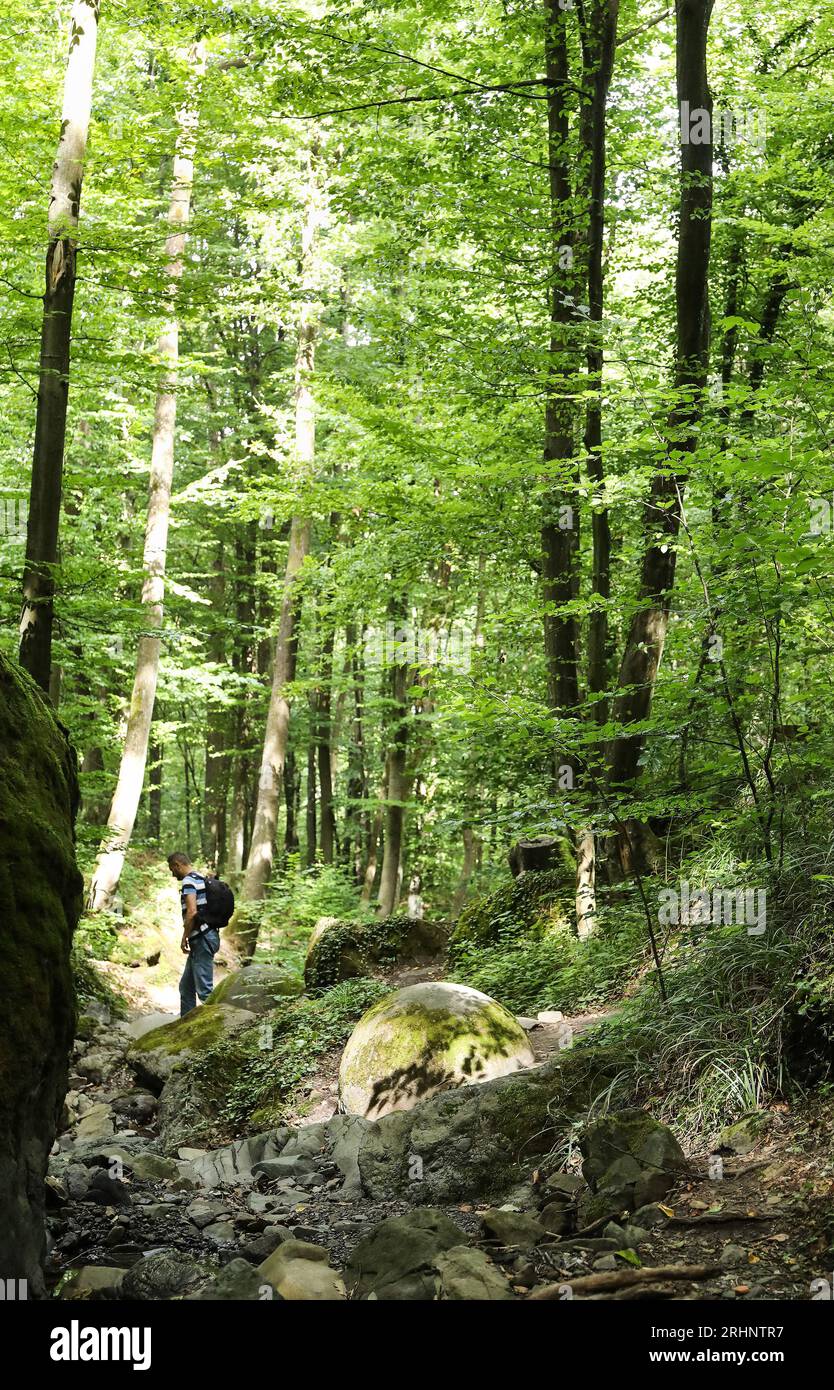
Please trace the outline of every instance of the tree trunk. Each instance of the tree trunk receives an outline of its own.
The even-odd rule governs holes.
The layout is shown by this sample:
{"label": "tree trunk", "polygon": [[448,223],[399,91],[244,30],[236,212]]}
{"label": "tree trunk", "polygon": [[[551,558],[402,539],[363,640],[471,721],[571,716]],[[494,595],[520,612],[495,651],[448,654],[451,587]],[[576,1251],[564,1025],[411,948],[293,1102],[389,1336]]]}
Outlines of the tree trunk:
{"label": "tree trunk", "polygon": [[[591,516],[592,544],[592,590],[599,602],[589,615],[587,669],[590,702],[589,715],[601,726],[608,720],[608,703],[603,694],[609,682],[609,654],[608,603],[610,596],[611,536],[608,509],[602,503],[604,476],[602,453],[602,393],[604,360],[602,330],[604,302],[603,263],[605,220],[606,136],[607,102],[613,72],[620,0],[594,0],[580,16],[583,77],[579,135],[583,151],[583,190],[586,203],[586,275],[589,311],[590,333],[586,355],[588,395],[584,438],[588,474],[594,486],[595,498]],[[584,940],[591,935],[596,925],[595,838],[592,826],[580,826],[573,835],[576,858],[575,885],[575,917],[577,937]]]}
{"label": "tree trunk", "polygon": [[[174,313],[159,339],[158,352],[166,367],[156,401],[144,559],[145,579],[141,596],[147,629],[140,638],[126,734],[118,780],[108,820],[108,828],[99,853],[90,888],[88,907],[94,911],[109,908],[120,879],[126,852],[133,830],[142,790],[157,685],[162,625],[176,418],[176,375],[179,339],[177,318]],[[183,110],[179,116],[180,128],[174,165],[166,252],[172,311],[175,306],[176,286],[182,275],[186,232],[190,214],[193,179],[193,145],[197,118],[193,110]],[[202,48],[195,48],[191,56],[197,81],[205,67]]]}
{"label": "tree trunk", "polygon": [[148,838],[158,844],[161,839],[161,812],[163,777],[163,753],[162,746],[159,741],[151,736],[150,747],[150,762],[148,770]]}
{"label": "tree trunk", "polygon": [[[307,866],[311,867],[315,864],[317,851],[316,764],[316,757],[314,736],[311,730],[307,756],[306,795],[305,822],[305,857]],[[315,711],[311,700],[311,714]]]}
{"label": "tree trunk", "polygon": [[298,819],[300,792],[300,775],[297,769],[295,751],[290,747],[286,752],[284,775],[285,810],[286,814],[284,846],[286,855],[294,854],[299,850]]}
{"label": "tree trunk", "polygon": [[406,769],[408,730],[408,707],[406,694],[410,669],[407,654],[403,651],[390,673],[392,725],[387,764],[388,771],[384,814],[384,850],[377,904],[377,915],[381,918],[389,917],[394,911],[399,897],[402,880],[402,852],[405,805],[408,795],[408,781]]}
{"label": "tree trunk", "polygon": [[[86,792],[82,793],[81,814],[87,824],[101,825],[105,823],[109,807],[99,790],[92,792]],[[83,757],[81,767],[82,780],[87,774],[93,774],[98,779],[98,774],[104,774],[104,760],[101,746],[95,745],[87,750]]]}
{"label": "tree trunk", "polygon": [[354,880],[358,886],[363,882],[362,870],[363,858],[369,835],[369,819],[367,777],[365,762],[364,721],[364,692],[365,676],[361,644],[364,633],[364,625],[359,635],[354,624],[348,624],[346,631],[346,643],[353,697],[353,715],[348,760],[347,805],[345,815],[344,841],[346,861],[350,864]]}
{"label": "tree trunk", "polygon": [[461,873],[455,892],[452,910],[453,916],[457,916],[464,904],[467,894],[468,886],[476,865],[480,841],[476,838],[472,825],[465,825],[462,830],[462,836],[464,851]]}
{"label": "tree trunk", "polygon": [[[606,140],[607,101],[613,71],[620,0],[592,0],[587,22],[581,25],[583,60],[583,97],[579,133],[583,146],[588,210],[587,255],[587,284],[591,336],[587,350],[588,396],[584,441],[587,454],[587,469],[598,499],[592,510],[592,589],[602,603],[590,613],[588,636],[588,684],[590,693],[599,697],[608,685],[609,646],[607,602],[610,596],[611,537],[609,515],[599,496],[604,483],[602,455],[602,384],[604,359],[601,329],[604,304],[603,263],[605,218]],[[593,715],[600,725],[607,721],[607,701],[598,697],[593,703]]]}
{"label": "tree trunk", "polygon": [[[242,892],[243,903],[234,927],[247,954],[252,955],[257,941],[257,923],[247,916],[245,904],[262,900],[271,871],[276,840],[278,809],[288,741],[290,709],[287,687],[294,678],[300,601],[297,589],[298,576],[310,549],[311,524],[307,518],[294,517],[291,525],[279,628],[274,655],[272,688],[266,726],[253,831]],[[318,148],[314,141],[307,158],[307,184],[302,235],[300,270],[304,297],[300,310],[295,369],[295,426],[296,462],[300,478],[310,478],[315,463],[315,407],[312,387],[318,322],[310,282],[314,278],[317,260],[317,234],[321,219],[321,201],[316,171]]]}
{"label": "tree trunk", "polygon": [[378,867],[378,849],[383,829],[385,807],[384,800],[388,784],[388,758],[386,757],[385,769],[380,794],[380,803],[371,819],[369,816],[366,846],[366,864],[360,898],[360,902],[365,905],[370,903]]}
{"label": "tree trunk", "polygon": [[[628,733],[629,726],[648,719],[668,627],[687,461],[695,447],[707,370],[709,339],[708,277],[711,235],[712,185],[712,103],[706,65],[707,37],[714,0],[677,0],[677,95],[681,124],[681,192],[676,287],[677,339],[675,398],[667,435],[668,467],[653,478],[644,516],[646,546],[642,564],[638,606],[631,623],[619,672],[619,689],[612,716],[621,729],[608,748],[608,777],[613,788],[626,787],[636,779],[646,733]],[[706,133],[689,129],[688,116],[701,110],[709,114],[709,130],[703,143],[695,143],[691,136]]]}
{"label": "tree trunk", "polygon": [[54,568],[57,558],[69,382],[71,333],[76,273],[77,237],[83,174],[90,118],[99,18],[99,0],[74,0],[71,13],[70,43],[65,75],[61,128],[51,183],[36,425],[28,516],[20,636],[20,661],[44,692],[49,693],[54,602]]}
{"label": "tree trunk", "polygon": [[[217,867],[224,852],[226,833],[226,797],[228,785],[228,761],[225,750],[226,716],[222,706],[209,700],[205,755],[203,835],[203,853],[206,864]],[[226,660],[223,620],[225,613],[225,576],[224,549],[222,541],[217,543],[211,587],[211,599],[216,625],[210,639],[208,655],[213,665],[222,668]]]}
{"label": "tree trunk", "polygon": [[[231,774],[232,788],[231,792],[226,865],[231,874],[241,874],[245,864],[246,833],[247,773],[250,762],[249,727],[246,698],[239,693],[231,721],[231,736],[233,747]],[[233,646],[232,661],[235,673],[241,681],[255,673],[256,659],[254,639],[255,619],[255,599],[252,578],[255,562],[255,544],[252,529],[247,527],[235,540],[235,577],[236,589],[235,612],[237,629]]]}
{"label": "tree trunk", "polygon": [[320,798],[320,840],[323,862],[331,865],[334,861],[336,833],[333,798],[333,789],[331,741],[331,692],[334,633],[331,625],[323,644],[321,682],[315,699],[316,721],[316,741]]}

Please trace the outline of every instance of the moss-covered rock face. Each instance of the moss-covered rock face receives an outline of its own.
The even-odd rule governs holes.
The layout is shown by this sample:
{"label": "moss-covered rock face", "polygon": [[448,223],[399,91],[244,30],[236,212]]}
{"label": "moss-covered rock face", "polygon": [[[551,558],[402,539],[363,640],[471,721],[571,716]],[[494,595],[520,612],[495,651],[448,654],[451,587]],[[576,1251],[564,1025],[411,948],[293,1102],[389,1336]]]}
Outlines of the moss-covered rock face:
{"label": "moss-covered rock face", "polygon": [[407,1110],[438,1092],[487,1081],[532,1065],[534,1060],[526,1034],[510,1013],[494,1000],[466,986],[440,982],[428,982],[406,987],[379,1001],[362,1017],[344,1049],[339,1076],[340,1106],[344,1112],[376,1119],[393,1111]]}
{"label": "moss-covered rock face", "polygon": [[301,979],[278,966],[254,964],[231,973],[216,986],[206,1002],[211,1005],[222,1003],[257,1014],[269,1012],[281,998],[292,997],[299,994],[303,987]]}
{"label": "moss-covered rock face", "polygon": [[255,1020],[255,1013],[223,1003],[215,1004],[207,1003],[193,1010],[184,1017],[149,1031],[132,1044],[126,1054],[126,1059],[141,1081],[157,1093],[176,1068],[218,1043],[225,1034],[236,1031]]}
{"label": "moss-covered rock face", "polygon": [[570,883],[565,871],[559,869],[525,874],[500,888],[485,898],[473,903],[461,912],[449,941],[450,958],[456,961],[467,948],[492,945],[499,940],[527,936],[542,936],[569,921],[570,905]]}
{"label": "moss-covered rock face", "polygon": [[44,1250],[43,1181],[67,1086],[68,1056],[73,1035],[74,1005],[70,959],[71,940],[82,906],[82,881],[75,862],[73,829],[77,802],[76,759],[63,732],[37,687],[20,669],[0,655],[0,923],[2,927],[3,961],[0,973],[0,1276],[28,1279],[31,1294],[42,1292],[41,1262]]}
{"label": "moss-covered rock face", "polygon": [[449,930],[444,923],[410,919],[404,916],[394,916],[378,921],[366,923],[340,921],[335,918],[321,918],[311,935],[304,971],[305,985],[309,991],[329,988],[340,981],[373,974],[375,968],[398,963],[410,963],[434,957],[446,948]]}

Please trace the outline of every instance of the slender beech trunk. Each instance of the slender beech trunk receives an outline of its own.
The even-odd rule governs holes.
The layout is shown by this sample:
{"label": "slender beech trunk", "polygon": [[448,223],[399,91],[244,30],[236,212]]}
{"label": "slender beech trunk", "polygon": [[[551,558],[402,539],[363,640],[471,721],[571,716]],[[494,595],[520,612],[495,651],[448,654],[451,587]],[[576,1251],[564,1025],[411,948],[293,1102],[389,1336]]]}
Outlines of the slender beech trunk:
{"label": "slender beech trunk", "polygon": [[[176,288],[182,276],[185,244],[191,205],[196,114],[192,108],[179,112],[179,134],[174,162],[172,194],[169,211],[170,230],[166,244],[166,266],[172,315],[158,342],[158,354],[166,366],[157,396],[154,423],[148,510],[144,549],[145,578],[142,593],[146,630],[139,639],[136,668],[120,770],[107,827],[92,878],[88,906],[95,911],[109,908],[119,882],[126,852],[133,831],[143,785],[157,685],[162,626],[176,419],[176,376],[179,346],[179,327],[176,315]],[[202,48],[196,46],[191,55],[195,83],[199,81],[205,64]]]}
{"label": "slender beech trunk", "polygon": [[[99,790],[88,792],[82,796],[81,811],[82,818],[89,824],[102,825],[106,820],[109,807]],[[92,774],[96,776],[104,773],[104,760],[102,750],[99,745],[93,745],[85,753],[82,760],[81,769],[82,779],[85,775]]]}
{"label": "slender beech trunk", "polygon": [[[250,731],[246,705],[240,695],[232,717],[231,739],[233,746],[230,807],[226,859],[227,871],[232,874],[241,874],[245,864],[247,775],[250,759],[249,735]],[[236,601],[235,610],[237,628],[232,654],[234,673],[241,679],[254,675],[256,670],[255,639],[255,598],[252,578],[256,556],[254,530],[241,531],[235,542]]]}
{"label": "slender beech trunk", "polygon": [[[681,124],[681,193],[676,284],[677,340],[674,407],[669,420],[667,466],[653,478],[644,514],[646,547],[642,563],[638,604],[630,625],[619,674],[619,690],[612,714],[621,731],[608,747],[608,778],[614,789],[628,786],[636,779],[646,734],[629,732],[629,726],[648,719],[668,627],[687,462],[695,447],[707,370],[709,339],[708,277],[711,234],[712,186],[712,103],[707,74],[707,37],[714,0],[677,0],[677,98]],[[689,129],[688,115],[706,110],[709,128]],[[707,136],[700,144],[691,136]]]}
{"label": "slender beech trunk", "polygon": [[353,697],[353,713],[348,761],[347,805],[345,816],[344,839],[345,852],[356,884],[360,885],[363,880],[363,859],[369,835],[369,821],[367,777],[365,757],[364,706],[365,673],[361,645],[364,634],[364,625],[358,635],[356,625],[348,624],[346,631],[346,643]]}
{"label": "slender beech trunk", "polygon": [[150,762],[148,769],[148,836],[152,841],[159,843],[161,836],[161,813],[163,778],[163,752],[161,743],[151,735],[149,751]]}
{"label": "slender beech trunk", "polygon": [[[253,954],[257,941],[257,924],[245,905],[262,900],[272,868],[290,720],[290,703],[287,689],[295,674],[299,610],[298,577],[310,549],[311,524],[308,518],[297,516],[292,519],[279,626],[273,662],[273,676],[260,773],[256,811],[242,893],[241,908],[235,919],[234,931],[247,955]],[[296,461],[300,479],[311,477],[315,459],[315,408],[313,392],[317,322],[314,287],[318,230],[321,219],[321,200],[317,177],[318,146],[314,143],[309,151],[300,266],[303,299],[300,311],[295,369],[295,423]]]}
{"label": "slender beech trunk", "polygon": [[35,436],[29,503],[20,634],[20,661],[44,692],[49,693],[55,584],[54,569],[57,559],[69,383],[72,318],[76,276],[77,240],[82,183],[91,109],[99,15],[99,0],[74,0],[71,11],[69,48],[64,85],[61,127],[51,184]]}
{"label": "slender beech trunk", "polygon": [[366,904],[370,903],[378,867],[378,849],[383,831],[385,808],[385,798],[388,786],[388,758],[386,757],[384,773],[379,793],[379,804],[372,818],[369,817],[366,847],[366,862],[360,899],[361,903]]}
{"label": "slender beech trunk", "polygon": [[[605,482],[602,455],[602,395],[604,356],[602,333],[604,301],[603,259],[605,223],[606,137],[607,105],[614,64],[620,0],[592,0],[586,11],[580,11],[583,81],[580,121],[587,225],[586,264],[590,333],[586,356],[589,395],[585,423],[586,467],[596,495],[591,517],[592,541],[592,589],[599,602],[589,616],[587,666],[591,717],[601,726],[607,721],[607,701],[603,696],[609,677],[608,601],[610,597],[611,536],[609,514],[600,497]],[[591,934],[596,924],[596,859],[594,830],[589,824],[575,833],[576,864],[575,901],[577,935],[583,940]]]}
{"label": "slender beech trunk", "polygon": [[316,742],[320,797],[320,841],[323,863],[333,864],[336,845],[336,831],[334,811],[331,740],[331,692],[334,639],[334,632],[331,625],[322,647],[322,664],[321,681],[315,698],[316,722]]}
{"label": "slender beech trunk", "polygon": [[300,778],[294,749],[290,747],[286,752],[284,773],[285,823],[284,849],[287,856],[297,852],[299,847],[298,818],[300,795]]}
{"label": "slender beech trunk", "polygon": [[[314,737],[312,730],[307,752],[305,825],[305,857],[307,866],[311,867],[315,864],[317,851],[317,799],[316,756]],[[314,707],[311,700],[311,714],[314,714]]]}
{"label": "slender beech trunk", "polygon": [[[405,809],[409,786],[407,774],[408,709],[407,692],[411,667],[407,653],[403,650],[389,671],[391,719],[391,731],[387,762],[387,781],[384,812],[384,846],[376,913],[381,919],[390,916],[395,910],[402,883],[402,850]],[[403,604],[396,615],[403,619],[404,611]]]}
{"label": "slender beech trunk", "polygon": [[610,570],[611,548],[610,522],[607,507],[600,504],[599,494],[605,481],[602,458],[602,387],[604,358],[602,332],[604,301],[603,268],[607,139],[607,102],[613,72],[620,0],[592,0],[581,30],[583,57],[583,96],[580,125],[585,174],[585,195],[588,203],[587,260],[587,286],[591,332],[587,352],[589,400],[586,410],[585,439],[588,472],[598,498],[592,513],[592,590],[602,602],[590,614],[588,636],[588,684],[593,700],[593,715],[601,725],[607,720],[607,702],[599,697],[608,685],[609,644],[607,602],[610,596]]}
{"label": "slender beech trunk", "polygon": [[[569,143],[568,95],[570,84],[566,12],[558,0],[546,0],[545,66],[549,82],[547,93],[548,150],[550,205],[550,337],[545,404],[544,467],[549,486],[543,498],[541,535],[545,649],[549,708],[560,719],[579,719],[579,621],[569,607],[578,595],[579,512],[579,467],[573,394],[577,367],[575,346],[577,309],[581,291],[581,278],[575,256],[576,235],[571,221],[573,208]],[[559,769],[569,769],[570,785],[574,786],[580,762],[574,753],[561,751],[553,759],[553,786],[557,789],[564,775]],[[577,883],[577,923],[586,921],[588,910],[587,891]],[[580,854],[577,860],[584,865],[587,856]]]}
{"label": "slender beech trunk", "polygon": [[[226,800],[228,784],[228,760],[225,748],[225,739],[227,723],[223,707],[210,700],[209,705],[206,737],[204,783],[203,852],[205,862],[218,868],[225,849],[226,831]],[[223,623],[225,612],[225,556],[223,542],[217,541],[210,592],[215,624],[209,643],[208,657],[213,664],[222,668],[226,661],[225,641]]]}

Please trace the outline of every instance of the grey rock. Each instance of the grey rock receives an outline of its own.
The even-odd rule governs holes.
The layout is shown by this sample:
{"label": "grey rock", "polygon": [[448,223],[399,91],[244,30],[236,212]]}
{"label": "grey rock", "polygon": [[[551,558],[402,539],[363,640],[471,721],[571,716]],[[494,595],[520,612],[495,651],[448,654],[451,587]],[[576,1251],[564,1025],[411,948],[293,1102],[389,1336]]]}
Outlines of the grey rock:
{"label": "grey rock", "polygon": [[103,1170],[98,1170],[92,1175],[86,1195],[87,1201],[106,1206],[128,1206],[132,1203],[130,1193],[126,1184]]}
{"label": "grey rock", "polygon": [[719,1264],[722,1269],[731,1269],[748,1263],[746,1250],[734,1243],[729,1243],[723,1247],[719,1260]]}
{"label": "grey rock", "polygon": [[541,1211],[538,1220],[546,1232],[561,1236],[570,1231],[574,1225],[575,1216],[572,1208],[564,1206],[559,1200],[548,1203]]}
{"label": "grey rock", "polygon": [[276,1248],[287,1240],[292,1238],[292,1233],[287,1227],[276,1225],[268,1228],[261,1234],[246,1242],[241,1248],[241,1255],[247,1260],[255,1264],[261,1264],[271,1255]]}
{"label": "grey rock", "polygon": [[[551,1104],[562,1080],[564,1061],[557,1059],[541,1067],[435,1096],[408,1111],[391,1113],[368,1125],[359,1145],[358,1164],[365,1193],[377,1202],[402,1197],[421,1202],[448,1203],[504,1193],[530,1169],[531,1160],[551,1147],[556,1133]],[[577,1108],[587,1103],[586,1092],[601,1074],[590,1067],[574,1099]]]}
{"label": "grey rock", "polygon": [[361,1116],[336,1115],[327,1124],[327,1137],[332,1146],[330,1156],[332,1162],[343,1175],[344,1179],[341,1190],[344,1197],[358,1197],[362,1195],[362,1183],[359,1165],[359,1152],[370,1123]]}
{"label": "grey rock", "polygon": [[316,1165],[312,1159],[302,1154],[297,1154],[289,1157],[283,1156],[272,1159],[266,1159],[254,1164],[252,1170],[253,1174],[262,1174],[270,1181],[287,1178],[299,1181],[316,1171]]}
{"label": "grey rock", "polygon": [[440,1210],[429,1208],[418,1208],[401,1216],[390,1217],[379,1224],[356,1246],[351,1256],[347,1273],[349,1284],[354,1286],[356,1295],[363,1299],[373,1295],[378,1299],[434,1300],[441,1280],[435,1264],[437,1256],[454,1247],[466,1244],[466,1234]]}
{"label": "grey rock", "polygon": [[284,1299],[290,1301],[329,1301],[345,1299],[345,1286],[340,1276],[329,1267],[328,1252],[322,1247],[295,1240],[283,1242],[257,1269],[265,1283]]}
{"label": "grey rock", "polygon": [[597,1257],[593,1262],[592,1268],[596,1271],[604,1272],[605,1271],[614,1271],[619,1267],[620,1263],[613,1253],[607,1253]]}
{"label": "grey rock", "polygon": [[[225,1266],[216,1279],[198,1292],[188,1295],[186,1301],[255,1301],[265,1298],[264,1281],[251,1264],[242,1259],[233,1259]],[[268,1297],[273,1298],[280,1298],[270,1287]]]}
{"label": "grey rock", "polygon": [[63,1300],[75,1300],[94,1301],[114,1299],[120,1296],[126,1270],[122,1267],[100,1266],[84,1266],[72,1273],[69,1279],[62,1285],[59,1297]]}
{"label": "grey rock", "polygon": [[143,1181],[156,1181],[175,1180],[179,1175],[179,1169],[177,1163],[173,1160],[151,1152],[145,1152],[130,1158],[129,1165],[134,1177]]}
{"label": "grey rock", "polygon": [[66,1183],[68,1195],[75,1200],[83,1199],[87,1192],[91,1178],[90,1172],[85,1165],[78,1163],[71,1163],[65,1170],[64,1178]]}
{"label": "grey rock", "polygon": [[746,1117],[740,1121],[721,1130],[720,1135],[720,1147],[740,1156],[744,1156],[750,1153],[762,1139],[773,1124],[773,1115],[766,1111],[759,1111]]}
{"label": "grey rock", "polygon": [[185,1214],[192,1223],[200,1229],[218,1221],[221,1217],[229,1216],[229,1209],[227,1205],[220,1202],[197,1198],[187,1205]]}
{"label": "grey rock", "polygon": [[129,1300],[163,1300],[188,1293],[197,1288],[205,1279],[205,1272],[193,1259],[177,1251],[166,1250],[147,1255],[138,1261],[127,1271],[121,1286],[120,1297]]}
{"label": "grey rock", "polygon": [[656,1202],[639,1207],[633,1214],[633,1221],[635,1225],[648,1230],[668,1224],[669,1217]]}
{"label": "grey rock", "polygon": [[214,1222],[205,1226],[202,1232],[203,1236],[216,1246],[220,1247],[236,1243],[237,1235],[234,1225],[230,1222]]}
{"label": "grey rock", "polygon": [[453,1247],[439,1254],[434,1261],[440,1277],[441,1297],[446,1300],[489,1301],[510,1300],[513,1296],[506,1279],[483,1251],[463,1245]]}
{"label": "grey rock", "polygon": [[504,1245],[518,1247],[522,1249],[531,1249],[541,1241],[547,1233],[546,1228],[535,1218],[525,1213],[491,1209],[482,1214],[482,1223],[484,1232]]}

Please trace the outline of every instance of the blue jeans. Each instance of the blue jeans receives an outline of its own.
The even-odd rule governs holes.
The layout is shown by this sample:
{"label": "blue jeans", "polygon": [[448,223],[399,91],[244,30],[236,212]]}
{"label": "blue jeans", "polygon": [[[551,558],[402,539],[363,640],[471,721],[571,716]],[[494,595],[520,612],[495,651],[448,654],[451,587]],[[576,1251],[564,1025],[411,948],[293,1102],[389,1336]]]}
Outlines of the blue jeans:
{"label": "blue jeans", "polygon": [[192,936],[189,942],[189,952],[179,986],[181,1002],[181,1017],[197,1007],[197,995],[204,1003],[213,988],[213,959],[220,946],[220,935],[218,929],[210,929]]}

